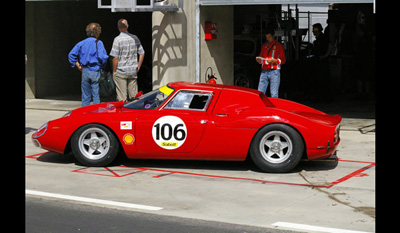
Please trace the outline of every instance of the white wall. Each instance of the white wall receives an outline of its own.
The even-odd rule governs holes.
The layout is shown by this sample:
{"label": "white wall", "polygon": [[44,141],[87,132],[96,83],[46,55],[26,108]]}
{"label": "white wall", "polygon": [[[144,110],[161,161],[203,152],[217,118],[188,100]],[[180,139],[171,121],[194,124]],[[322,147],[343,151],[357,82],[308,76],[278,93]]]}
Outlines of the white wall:
{"label": "white wall", "polygon": [[[152,47],[153,69],[153,89],[164,85],[170,82],[181,81],[187,81],[194,82],[196,78],[195,73],[196,60],[195,51],[195,0],[186,1],[170,0],[169,3],[174,3],[180,7],[178,11],[174,13],[166,12],[153,12],[152,21]],[[204,83],[204,78],[207,67],[211,66],[217,78],[217,83],[233,84],[233,6],[220,7],[201,7],[200,12],[200,81]],[[205,21],[217,22],[218,26],[218,37],[216,40],[204,41],[204,25]]]}

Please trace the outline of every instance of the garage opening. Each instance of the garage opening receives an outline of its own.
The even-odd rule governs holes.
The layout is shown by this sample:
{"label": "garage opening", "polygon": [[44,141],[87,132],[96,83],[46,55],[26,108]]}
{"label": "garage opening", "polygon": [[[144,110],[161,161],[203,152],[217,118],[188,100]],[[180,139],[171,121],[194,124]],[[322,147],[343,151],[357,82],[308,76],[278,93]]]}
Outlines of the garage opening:
{"label": "garage opening", "polygon": [[257,89],[261,70],[261,66],[254,59],[259,55],[262,44],[267,41],[264,35],[266,28],[278,28],[277,22],[282,18],[279,14],[281,10],[281,5],[246,5],[244,6],[234,6],[234,81],[235,85]]}
{"label": "garage opening", "polygon": [[[282,65],[279,97],[320,107],[319,104],[327,104],[339,101],[343,102],[350,101],[363,101],[364,105],[374,113],[374,105],[375,91],[374,87],[375,61],[375,15],[373,11],[373,4],[326,4],[278,5],[234,5],[234,81],[235,85],[257,89],[261,70],[261,66],[255,61],[255,57],[259,55],[262,44],[266,42],[265,33],[266,28],[274,28],[276,40],[284,45],[286,57],[286,64]],[[316,38],[312,27],[319,23],[324,33],[326,57],[322,58],[314,56],[314,52],[316,45]],[[269,97],[270,92],[268,87],[266,93]],[[346,106],[349,110],[352,106]]]}
{"label": "garage opening", "polygon": [[[25,1],[26,12],[25,45],[27,58],[26,71],[26,80],[33,93],[35,98],[48,99],[77,100],[81,100],[81,73],[75,68],[71,68],[67,58],[68,54],[75,44],[87,37],[85,31],[86,25],[92,22],[96,22],[100,24],[102,28],[102,32],[99,39],[103,42],[108,55],[111,49],[114,38],[120,34],[117,28],[117,21],[122,18],[128,19],[130,32],[138,36],[146,53],[142,67],[138,75],[138,83],[139,89],[146,93],[152,90],[152,47],[151,43],[152,33],[152,12],[137,12],[133,14],[129,12],[112,12],[107,9],[98,9],[97,5],[97,1],[92,0],[90,1]],[[103,99],[102,97],[101,101],[111,101],[116,99]]]}

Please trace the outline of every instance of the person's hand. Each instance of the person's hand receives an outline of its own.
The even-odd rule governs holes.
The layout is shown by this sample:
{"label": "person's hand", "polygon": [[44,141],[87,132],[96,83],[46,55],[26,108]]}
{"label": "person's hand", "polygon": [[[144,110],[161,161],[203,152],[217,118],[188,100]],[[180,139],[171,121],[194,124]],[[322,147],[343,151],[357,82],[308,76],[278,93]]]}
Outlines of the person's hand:
{"label": "person's hand", "polygon": [[82,72],[83,68],[79,63],[80,62],[75,62],[75,66],[79,69],[78,70]]}
{"label": "person's hand", "polygon": [[260,57],[256,57],[256,61],[260,64],[262,63],[262,59]]}
{"label": "person's hand", "polygon": [[268,58],[267,61],[269,63],[277,63],[277,60],[273,58]]}

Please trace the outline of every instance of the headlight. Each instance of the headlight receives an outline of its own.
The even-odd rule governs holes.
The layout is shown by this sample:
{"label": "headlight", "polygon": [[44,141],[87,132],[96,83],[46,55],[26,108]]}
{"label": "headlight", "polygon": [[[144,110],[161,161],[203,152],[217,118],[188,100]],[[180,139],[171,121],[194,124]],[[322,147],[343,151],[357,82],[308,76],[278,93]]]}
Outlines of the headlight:
{"label": "headlight", "polygon": [[32,136],[32,138],[38,138],[45,134],[49,122],[46,123],[40,127],[39,128]]}

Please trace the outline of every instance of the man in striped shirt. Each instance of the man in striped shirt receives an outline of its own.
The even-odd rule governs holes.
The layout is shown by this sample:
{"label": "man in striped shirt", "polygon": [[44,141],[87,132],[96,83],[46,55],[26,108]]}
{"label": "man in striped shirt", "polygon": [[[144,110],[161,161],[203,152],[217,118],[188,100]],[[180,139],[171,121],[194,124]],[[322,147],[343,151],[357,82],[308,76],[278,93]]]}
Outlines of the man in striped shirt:
{"label": "man in striped shirt", "polygon": [[[113,78],[116,85],[117,99],[119,100],[128,101],[128,97],[130,99],[134,98],[138,91],[137,82],[137,75],[143,62],[145,52],[142,46],[138,37],[128,32],[128,23],[126,19],[120,19],[118,22],[118,28],[120,33],[114,40],[112,48],[110,54],[113,58]],[[137,58],[139,53],[139,59]]]}

